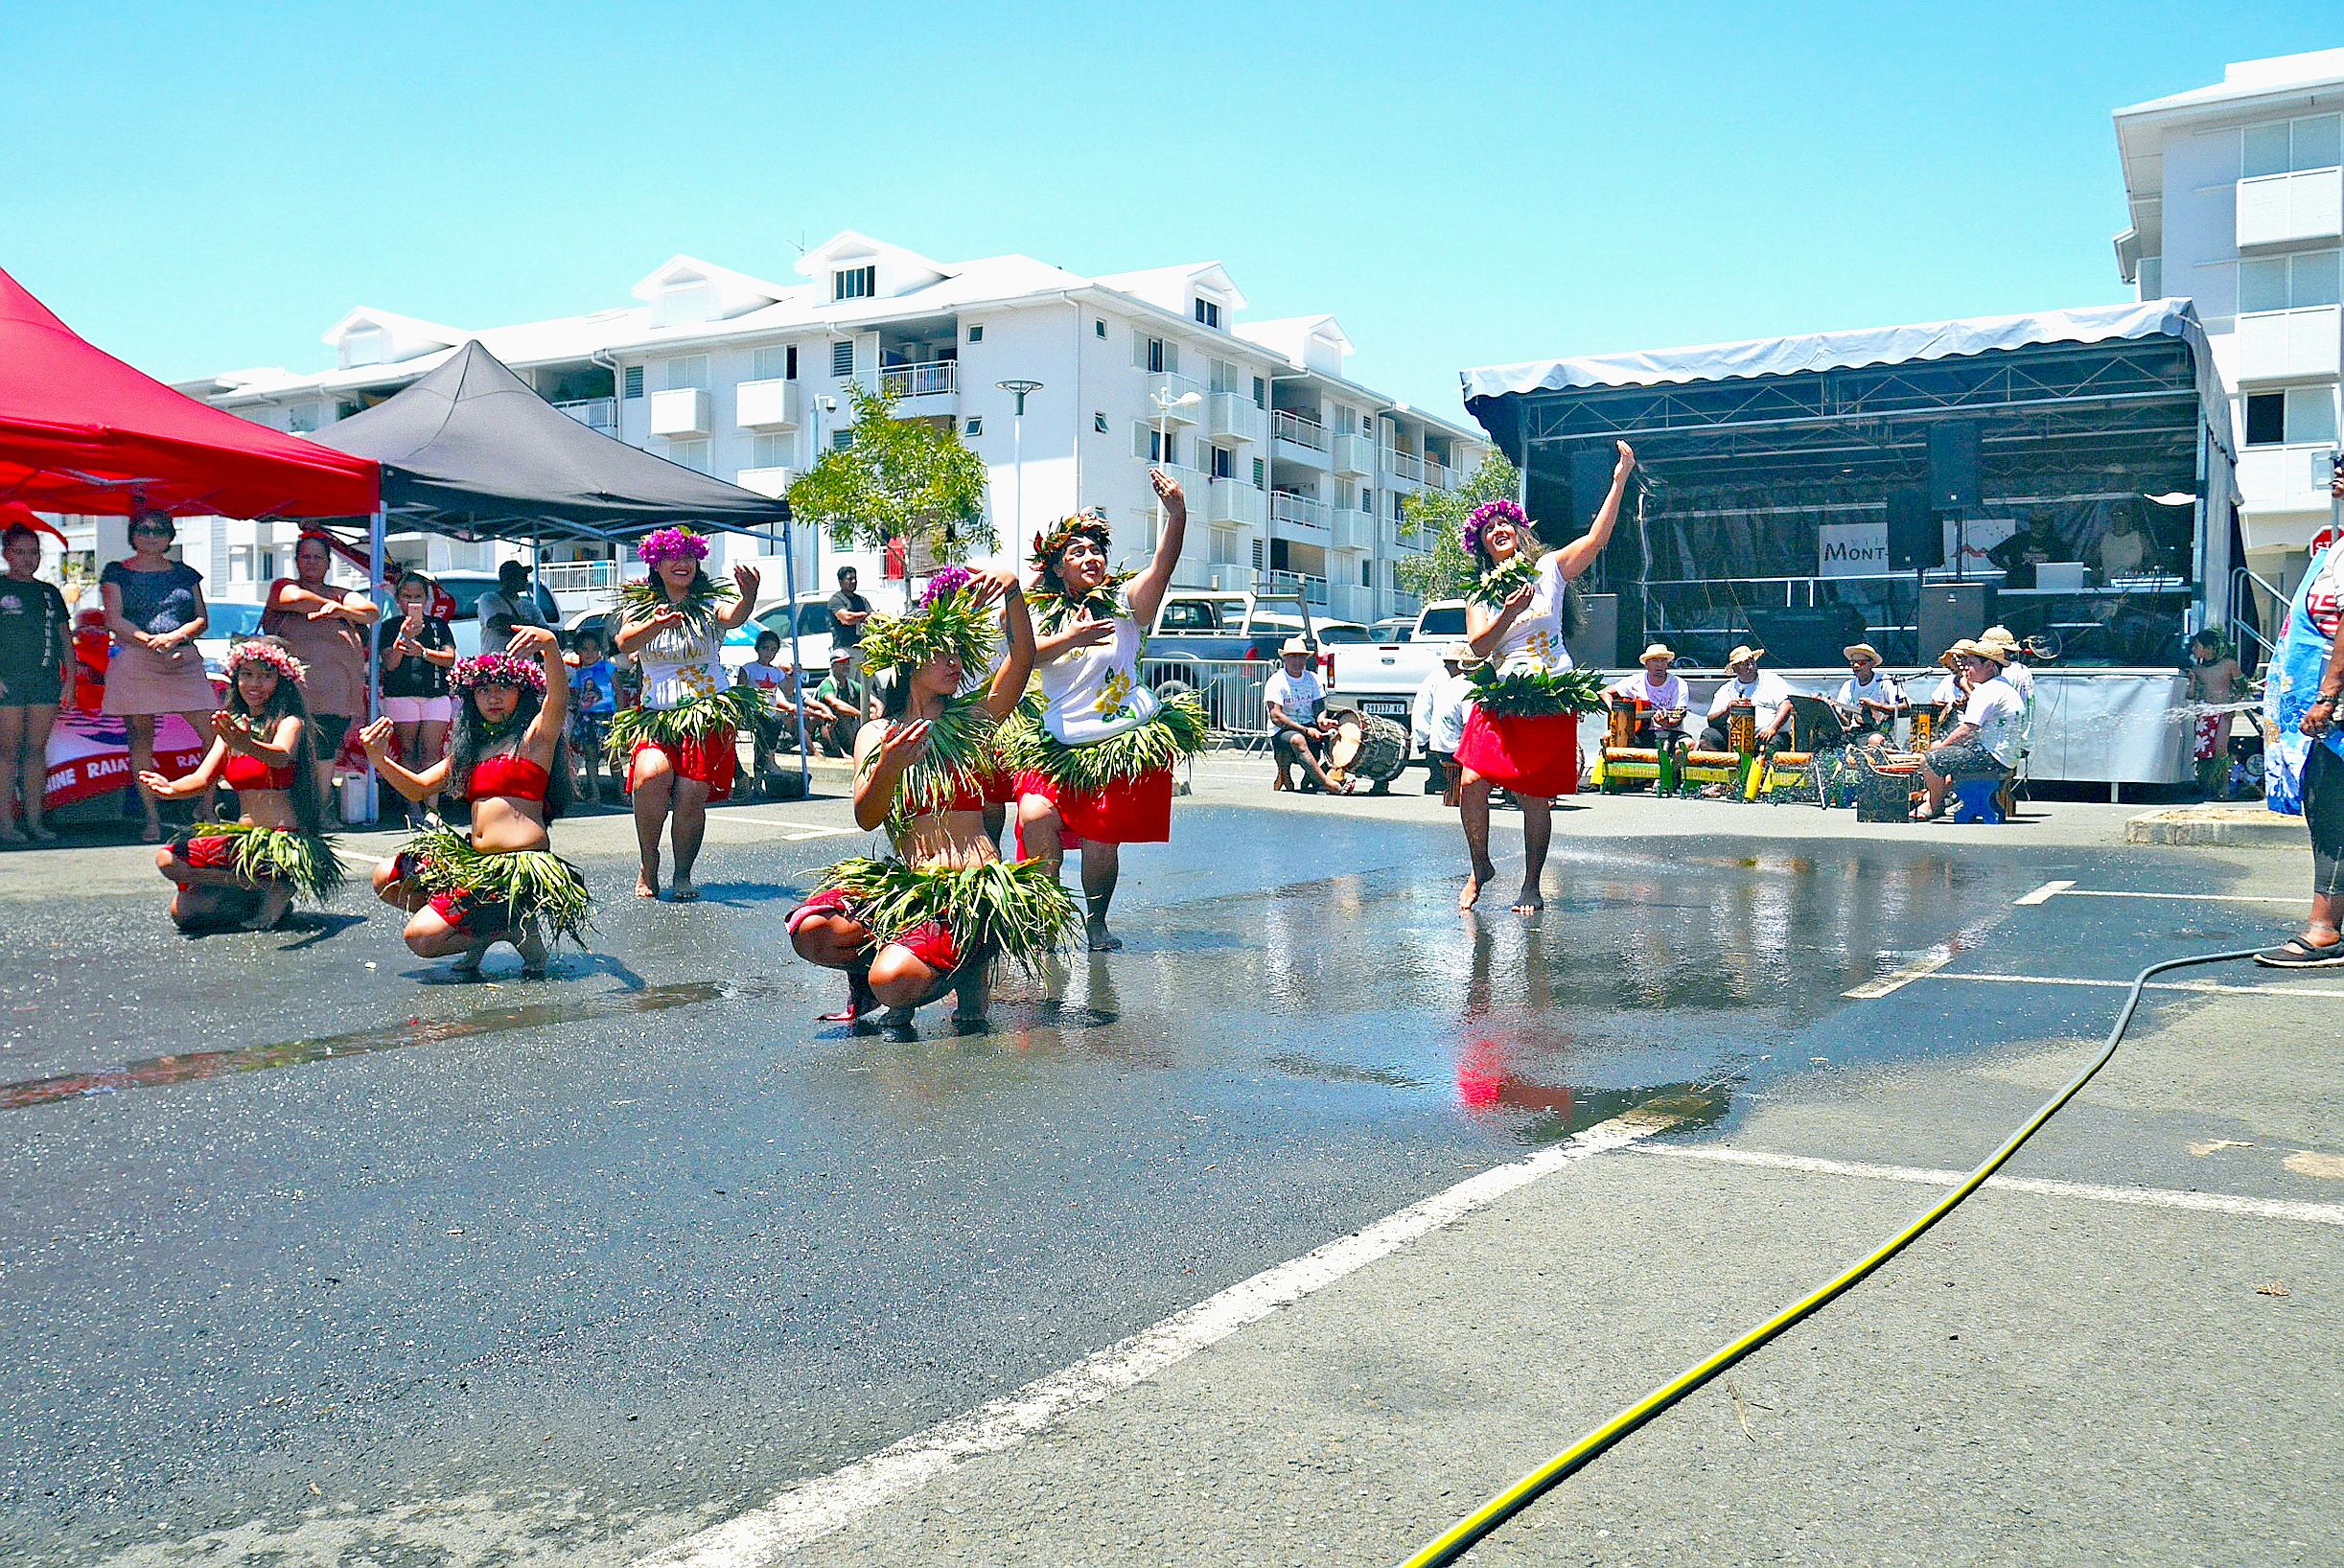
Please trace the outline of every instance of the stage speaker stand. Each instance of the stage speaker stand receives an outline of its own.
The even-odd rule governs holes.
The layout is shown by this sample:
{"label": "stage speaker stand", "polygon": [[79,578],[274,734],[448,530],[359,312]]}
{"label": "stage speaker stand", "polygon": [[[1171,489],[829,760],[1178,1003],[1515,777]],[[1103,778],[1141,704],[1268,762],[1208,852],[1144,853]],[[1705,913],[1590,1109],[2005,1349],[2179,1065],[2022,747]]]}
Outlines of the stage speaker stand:
{"label": "stage speaker stand", "polygon": [[1831,668],[1844,663],[1843,648],[1865,638],[1866,625],[1863,613],[1850,605],[1771,611],[1750,611],[1751,636],[1766,650],[1768,663],[1777,668]]}
{"label": "stage speaker stand", "polygon": [[1925,584],[1920,588],[1916,618],[1918,641],[1917,664],[1933,664],[1954,642],[1977,637],[1996,617],[1996,598],[1993,586],[1984,583],[1960,582]]}
{"label": "stage speaker stand", "polygon": [[1580,633],[1566,642],[1574,663],[1577,667],[1606,671],[1616,671],[1631,667],[1634,661],[1620,646],[1619,603],[1616,593],[1580,594],[1585,623]]}
{"label": "stage speaker stand", "polygon": [[1927,427],[1930,505],[1939,513],[1968,515],[1976,513],[1980,497],[1980,428],[1974,422],[1946,422]]}
{"label": "stage speaker stand", "polygon": [[1923,484],[1891,487],[1886,494],[1888,565],[1891,571],[1901,572],[1934,568],[1943,565],[1943,532],[1938,516],[1931,506],[1931,490]]}

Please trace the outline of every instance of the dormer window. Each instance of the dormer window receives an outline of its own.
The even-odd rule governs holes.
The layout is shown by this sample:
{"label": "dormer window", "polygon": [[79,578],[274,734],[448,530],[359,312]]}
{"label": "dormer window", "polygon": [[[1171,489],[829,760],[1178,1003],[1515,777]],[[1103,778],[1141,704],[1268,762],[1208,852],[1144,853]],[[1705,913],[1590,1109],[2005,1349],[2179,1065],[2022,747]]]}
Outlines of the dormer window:
{"label": "dormer window", "polygon": [[385,329],[375,326],[354,328],[345,334],[342,340],[342,358],[345,368],[384,363],[389,359],[390,337]]}
{"label": "dormer window", "polygon": [[666,325],[707,321],[717,316],[719,303],[715,288],[704,278],[686,275],[675,278],[661,287],[654,314],[655,325]]}
{"label": "dormer window", "polygon": [[876,296],[876,264],[856,267],[838,269],[833,272],[834,303]]}
{"label": "dormer window", "polygon": [[1199,295],[1194,302],[1194,315],[1197,322],[1211,329],[1220,329],[1222,322],[1221,307],[1219,302]]}

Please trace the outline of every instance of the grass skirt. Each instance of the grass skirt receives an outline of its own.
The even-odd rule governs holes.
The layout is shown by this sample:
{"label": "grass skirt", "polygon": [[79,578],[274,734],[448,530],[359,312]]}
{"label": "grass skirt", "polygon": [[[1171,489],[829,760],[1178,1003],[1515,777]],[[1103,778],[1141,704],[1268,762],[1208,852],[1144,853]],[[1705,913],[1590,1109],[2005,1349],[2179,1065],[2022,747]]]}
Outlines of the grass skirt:
{"label": "grass skirt", "polygon": [[1070,748],[1050,734],[1035,704],[1023,704],[1001,729],[1003,761],[1010,771],[1035,772],[1062,792],[1085,795],[1137,782],[1205,749],[1211,744],[1211,725],[1201,703],[1194,693],[1181,693],[1162,701],[1158,712],[1145,723],[1113,738]]}
{"label": "grass skirt", "polygon": [[945,928],[962,955],[998,954],[1033,973],[1049,957],[1071,946],[1082,923],[1073,900],[1041,861],[992,862],[967,868],[917,869],[898,860],[856,857],[838,863],[822,873],[821,886],[846,893],[880,946],[932,921]]}
{"label": "grass skirt", "polygon": [[399,851],[402,872],[432,894],[462,895],[471,906],[509,905],[514,927],[541,919],[555,937],[568,936],[582,945],[591,915],[591,894],[577,866],[548,850],[525,850],[484,853],[475,849],[462,834],[439,826],[414,836]]}
{"label": "grass skirt", "polygon": [[639,705],[620,710],[609,718],[606,730],[608,755],[615,769],[624,768],[638,747],[650,746],[669,750],[720,739],[728,741],[738,728],[753,727],[770,711],[761,691],[754,687],[731,687],[724,690],[694,697],[671,708],[659,709]]}
{"label": "grass skirt", "polygon": [[247,883],[277,882],[288,884],[296,897],[322,904],[344,883],[346,873],[331,839],[240,823],[199,822],[173,839],[174,852],[191,865],[228,871]]}

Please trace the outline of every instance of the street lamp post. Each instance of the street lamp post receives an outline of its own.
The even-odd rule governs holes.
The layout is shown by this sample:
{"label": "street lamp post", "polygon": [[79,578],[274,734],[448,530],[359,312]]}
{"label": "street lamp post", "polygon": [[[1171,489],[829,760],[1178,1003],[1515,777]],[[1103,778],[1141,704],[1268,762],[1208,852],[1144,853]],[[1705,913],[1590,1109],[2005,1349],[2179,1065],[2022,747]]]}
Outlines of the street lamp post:
{"label": "street lamp post", "polygon": [[1031,379],[1010,379],[997,381],[997,387],[1012,394],[1015,400],[1013,415],[1013,508],[1011,535],[1009,544],[1010,556],[1014,560],[1023,539],[1022,484],[1022,419],[1028,396],[1044,388],[1044,383]]}
{"label": "street lamp post", "polygon": [[[1158,414],[1159,462],[1167,467],[1172,466],[1169,436],[1170,416],[1172,410],[1194,407],[1204,402],[1201,394],[1193,390],[1172,398],[1165,387],[1159,388],[1149,394]],[[1161,541],[1166,516],[1161,496],[1156,500],[1156,538]]]}

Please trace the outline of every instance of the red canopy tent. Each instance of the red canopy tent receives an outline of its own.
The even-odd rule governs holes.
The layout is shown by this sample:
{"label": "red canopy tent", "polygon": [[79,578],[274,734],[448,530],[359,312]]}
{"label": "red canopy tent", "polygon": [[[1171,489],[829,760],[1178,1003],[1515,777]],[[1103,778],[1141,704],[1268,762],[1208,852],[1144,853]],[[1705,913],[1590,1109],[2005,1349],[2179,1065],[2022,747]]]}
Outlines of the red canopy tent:
{"label": "red canopy tent", "polygon": [[260,426],[186,397],[81,340],[7,273],[0,269],[0,497],[50,512],[118,515],[142,505],[180,515],[270,518],[366,517],[379,507],[379,465]]}

